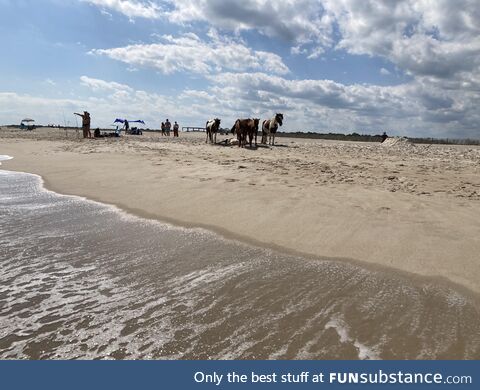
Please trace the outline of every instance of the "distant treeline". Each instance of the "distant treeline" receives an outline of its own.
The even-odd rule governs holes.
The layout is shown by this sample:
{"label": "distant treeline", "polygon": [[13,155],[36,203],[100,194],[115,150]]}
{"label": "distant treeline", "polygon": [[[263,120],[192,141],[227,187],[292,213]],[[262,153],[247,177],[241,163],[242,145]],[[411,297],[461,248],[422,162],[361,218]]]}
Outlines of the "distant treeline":
{"label": "distant treeline", "polygon": [[480,145],[480,140],[468,139],[446,139],[424,138],[412,138],[408,138],[411,142],[419,144],[437,144],[458,145]]}
{"label": "distant treeline", "polygon": [[[299,132],[278,132],[277,136],[283,137],[302,138],[323,139],[330,140],[345,141],[368,142],[382,142],[382,135],[378,134],[376,135],[360,134],[355,132],[350,134],[334,133]],[[480,140],[468,139],[447,139],[425,138],[419,138],[407,137],[411,142],[419,144],[440,144],[463,145],[480,145]]]}
{"label": "distant treeline", "polygon": [[[345,141],[368,142],[381,142],[382,138],[380,134],[375,135],[361,134],[355,132],[350,134],[336,133],[298,132],[277,132],[277,136],[283,137],[298,138],[320,139]],[[444,139],[438,138],[423,138],[405,137],[412,142],[418,144],[435,144],[458,145],[480,145],[480,139],[456,139],[450,138]],[[144,132],[158,132],[158,129],[153,129],[147,128],[141,130]],[[20,128],[20,125],[9,125],[4,127]],[[115,130],[110,128],[111,129],[99,129],[102,131],[112,132]],[[79,128],[75,127],[67,126],[66,129],[73,129],[77,130]],[[39,128],[44,127],[41,125],[36,125],[35,128]],[[65,129],[64,125],[57,128]]]}

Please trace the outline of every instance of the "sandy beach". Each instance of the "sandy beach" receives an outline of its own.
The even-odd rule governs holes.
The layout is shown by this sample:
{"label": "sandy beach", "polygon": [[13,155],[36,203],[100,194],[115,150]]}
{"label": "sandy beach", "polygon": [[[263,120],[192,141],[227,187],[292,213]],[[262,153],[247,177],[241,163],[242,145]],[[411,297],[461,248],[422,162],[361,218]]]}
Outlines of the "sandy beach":
{"label": "sandy beach", "polygon": [[[85,140],[76,137],[75,131],[42,128],[29,132],[5,128],[0,129],[0,154],[13,156],[12,160],[2,162],[1,169],[34,173],[43,176],[46,187],[62,194],[73,194],[117,206],[132,213],[189,227],[204,227],[229,237],[298,253],[364,263],[451,281],[476,293],[480,293],[480,148],[469,146],[443,146],[400,144],[388,147],[379,144],[351,143],[277,137],[277,147],[260,147],[256,150],[205,144],[205,133],[181,133],[179,140],[152,133],[139,136]],[[219,136],[221,142],[227,136]]]}

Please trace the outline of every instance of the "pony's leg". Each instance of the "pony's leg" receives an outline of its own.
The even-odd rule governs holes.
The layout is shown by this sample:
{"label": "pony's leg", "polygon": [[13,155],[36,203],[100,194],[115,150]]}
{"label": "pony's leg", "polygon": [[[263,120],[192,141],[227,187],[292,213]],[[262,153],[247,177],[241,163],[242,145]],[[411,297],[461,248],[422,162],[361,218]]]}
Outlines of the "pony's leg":
{"label": "pony's leg", "polygon": [[215,132],[214,139],[215,139],[214,141],[215,145],[217,143],[216,140],[217,136],[217,132]]}

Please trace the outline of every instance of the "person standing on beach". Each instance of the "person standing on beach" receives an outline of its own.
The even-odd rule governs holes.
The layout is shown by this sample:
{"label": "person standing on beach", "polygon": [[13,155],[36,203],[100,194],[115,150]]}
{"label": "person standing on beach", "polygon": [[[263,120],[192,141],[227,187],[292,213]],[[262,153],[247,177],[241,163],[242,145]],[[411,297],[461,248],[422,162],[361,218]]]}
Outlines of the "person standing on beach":
{"label": "person standing on beach", "polygon": [[129,124],[128,120],[125,119],[124,121],[124,125],[125,135],[127,135],[129,131]]}
{"label": "person standing on beach", "polygon": [[92,138],[90,129],[91,121],[90,114],[86,111],[84,111],[84,114],[75,113],[73,114],[82,117],[82,122],[83,138]]}
{"label": "person standing on beach", "polygon": [[170,123],[169,119],[166,119],[165,125],[167,136],[170,136],[171,126],[171,121]]}
{"label": "person standing on beach", "polygon": [[165,124],[163,121],[161,124],[161,128],[162,136],[165,136],[166,135],[165,128]]}
{"label": "person standing on beach", "polygon": [[385,142],[385,141],[388,137],[389,136],[385,133],[387,132],[383,132],[382,136],[382,140],[381,143]]}
{"label": "person standing on beach", "polygon": [[179,135],[179,126],[177,122],[176,120],[173,127],[174,137],[178,137]]}

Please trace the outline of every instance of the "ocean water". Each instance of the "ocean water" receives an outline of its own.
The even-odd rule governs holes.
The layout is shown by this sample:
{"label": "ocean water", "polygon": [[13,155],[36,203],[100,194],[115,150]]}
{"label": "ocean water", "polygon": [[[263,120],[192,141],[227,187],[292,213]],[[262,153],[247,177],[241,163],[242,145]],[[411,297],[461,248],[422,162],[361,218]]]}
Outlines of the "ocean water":
{"label": "ocean water", "polygon": [[113,207],[70,196],[64,196],[45,190],[38,176],[0,170],[0,359],[426,359],[480,359],[480,307],[477,299],[431,280],[410,277],[387,270],[377,271],[346,262],[298,257],[225,239],[218,235],[201,229],[187,229],[131,216]]}

